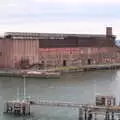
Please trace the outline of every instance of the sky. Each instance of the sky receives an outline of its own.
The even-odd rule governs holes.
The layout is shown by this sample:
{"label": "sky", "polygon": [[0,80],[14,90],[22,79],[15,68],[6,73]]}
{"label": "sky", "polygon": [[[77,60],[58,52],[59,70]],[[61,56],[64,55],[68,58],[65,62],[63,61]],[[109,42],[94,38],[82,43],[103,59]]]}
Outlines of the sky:
{"label": "sky", "polygon": [[120,0],[0,0],[0,32],[1,34],[5,32],[28,32],[57,33],[68,33],[89,34],[104,34],[107,32],[105,31],[107,26],[113,27],[113,34],[117,35],[117,39],[120,39]]}

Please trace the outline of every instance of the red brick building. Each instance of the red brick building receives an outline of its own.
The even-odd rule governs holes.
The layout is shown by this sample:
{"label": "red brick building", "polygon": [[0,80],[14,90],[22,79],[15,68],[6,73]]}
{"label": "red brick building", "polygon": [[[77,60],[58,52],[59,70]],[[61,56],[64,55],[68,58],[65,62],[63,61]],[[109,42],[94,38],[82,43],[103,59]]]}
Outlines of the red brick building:
{"label": "red brick building", "polygon": [[19,68],[23,65],[24,66],[30,64],[28,65],[38,64],[42,64],[45,66],[68,66],[72,66],[88,64],[95,64],[116,63],[120,62],[120,54],[119,49],[115,44],[115,37],[112,33],[112,28],[107,26],[106,30],[106,34],[102,35],[74,34],[68,34],[40,33],[29,33],[11,32],[5,33],[5,37],[0,39],[0,67],[5,68]]}

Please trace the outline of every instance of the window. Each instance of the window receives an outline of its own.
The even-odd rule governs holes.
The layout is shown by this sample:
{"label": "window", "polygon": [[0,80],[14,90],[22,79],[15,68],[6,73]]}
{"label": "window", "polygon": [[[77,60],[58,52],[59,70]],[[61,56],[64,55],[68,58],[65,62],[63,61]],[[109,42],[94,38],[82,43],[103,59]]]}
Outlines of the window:
{"label": "window", "polygon": [[63,60],[63,66],[66,66],[67,65],[66,60]]}

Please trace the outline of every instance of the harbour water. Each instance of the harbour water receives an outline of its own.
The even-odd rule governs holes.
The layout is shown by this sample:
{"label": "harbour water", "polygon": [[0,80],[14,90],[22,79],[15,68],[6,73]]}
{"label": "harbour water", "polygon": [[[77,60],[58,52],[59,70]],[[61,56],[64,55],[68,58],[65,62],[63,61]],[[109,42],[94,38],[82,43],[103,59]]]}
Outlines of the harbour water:
{"label": "harbour water", "polygon": [[[27,95],[35,98],[36,99],[41,98],[39,99],[51,100],[55,100],[72,102],[79,103],[94,103],[94,98],[96,94],[107,95],[112,95],[116,96],[117,100],[117,103],[119,103],[120,93],[120,70],[109,70],[105,71],[106,70],[103,71],[85,72],[65,74],[59,79],[36,79],[32,78],[26,79],[26,91]],[[31,108],[32,115],[31,118],[16,117],[12,116],[7,116],[2,114],[4,108],[3,104],[5,100],[9,100],[12,98],[16,98],[17,96],[17,90],[19,87],[20,95],[20,99],[23,95],[23,78],[7,77],[0,77],[0,120],[26,120],[30,119],[35,120],[78,120],[78,111],[77,109],[67,108],[47,107],[39,106],[35,106]]]}

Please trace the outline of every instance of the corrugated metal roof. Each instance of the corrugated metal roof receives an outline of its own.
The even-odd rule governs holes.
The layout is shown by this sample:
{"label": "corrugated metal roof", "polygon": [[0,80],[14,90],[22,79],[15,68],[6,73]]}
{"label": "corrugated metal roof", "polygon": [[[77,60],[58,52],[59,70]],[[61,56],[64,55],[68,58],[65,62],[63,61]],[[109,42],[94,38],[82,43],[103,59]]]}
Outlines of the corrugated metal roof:
{"label": "corrugated metal roof", "polygon": [[80,37],[89,37],[87,38],[92,37],[104,37],[107,35],[101,34],[66,34],[52,33],[29,33],[25,32],[27,33],[23,32],[7,32],[6,31],[5,36],[8,35],[12,35],[14,37],[65,37],[69,36]]}

